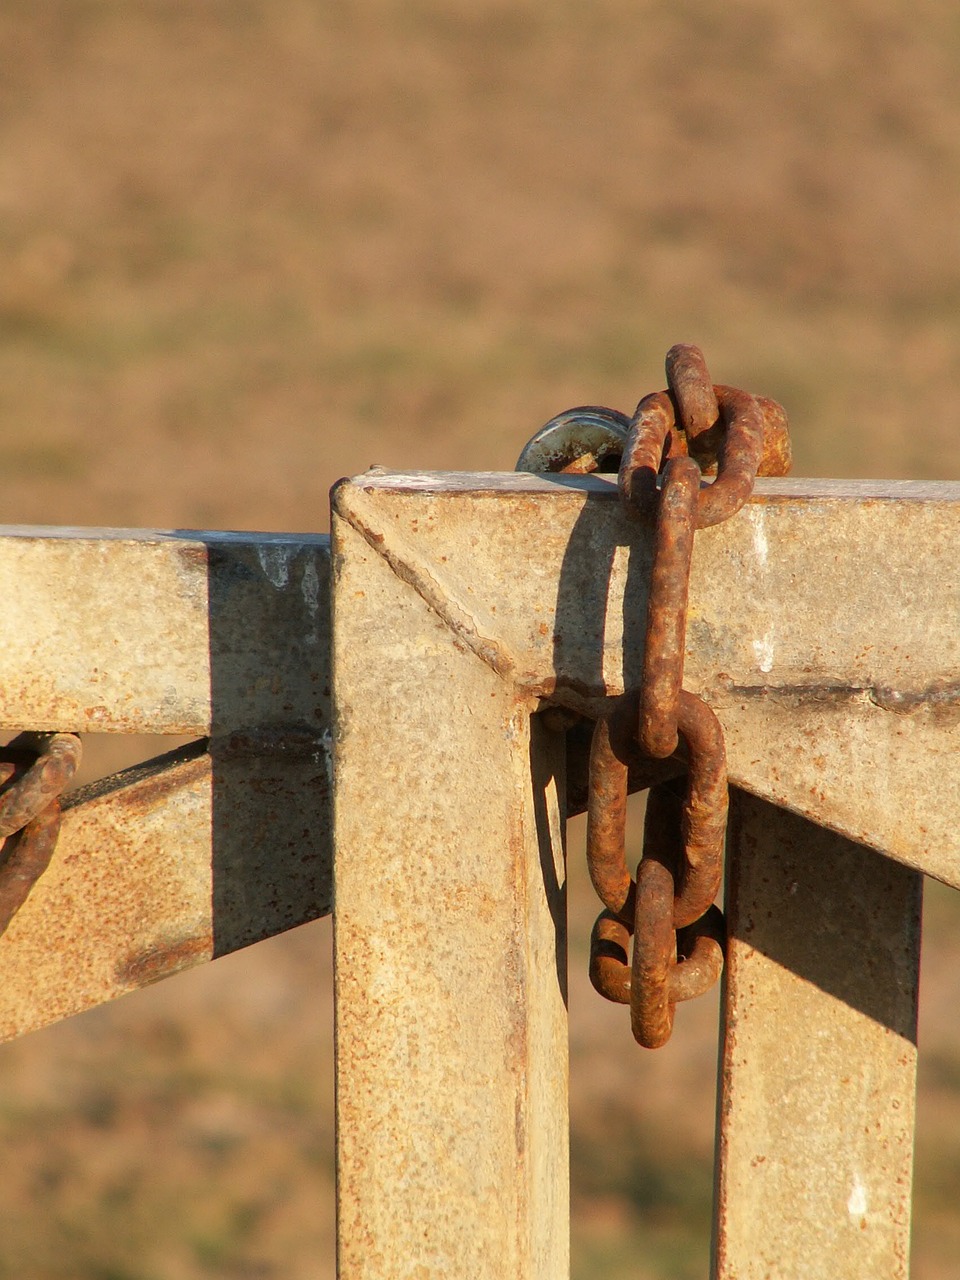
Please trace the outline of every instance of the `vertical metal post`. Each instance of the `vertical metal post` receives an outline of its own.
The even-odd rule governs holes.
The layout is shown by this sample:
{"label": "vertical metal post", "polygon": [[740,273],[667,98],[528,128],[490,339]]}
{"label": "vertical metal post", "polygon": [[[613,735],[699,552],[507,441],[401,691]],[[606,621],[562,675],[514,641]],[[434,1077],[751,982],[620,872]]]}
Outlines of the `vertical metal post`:
{"label": "vertical metal post", "polygon": [[916,1061],[916,1032],[922,876],[915,871],[745,793],[735,791],[729,842],[728,954],[719,1107],[718,1186],[714,1274],[717,1280],[834,1280],[838,1277],[902,1279],[908,1275]]}
{"label": "vertical metal post", "polygon": [[[334,627],[336,731],[335,836],[339,1273],[341,1280],[459,1277],[475,1280],[555,1280],[569,1273],[569,1246],[564,876],[560,803],[563,792],[562,737],[546,731],[507,677],[461,644],[414,585],[398,576],[374,545],[338,517],[335,521]],[[337,499],[340,514],[351,499],[349,489]]]}

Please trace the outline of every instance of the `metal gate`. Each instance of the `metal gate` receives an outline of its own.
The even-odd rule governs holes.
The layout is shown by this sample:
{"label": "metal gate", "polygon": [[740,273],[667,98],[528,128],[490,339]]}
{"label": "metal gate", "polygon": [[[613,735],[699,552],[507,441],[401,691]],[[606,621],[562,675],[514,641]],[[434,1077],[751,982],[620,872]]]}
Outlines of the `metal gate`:
{"label": "metal gate", "polygon": [[[564,809],[580,766],[551,707],[587,716],[637,680],[651,556],[650,535],[624,519],[612,481],[603,477],[373,473],[342,483],[334,492],[332,537],[6,529],[0,535],[8,640],[0,655],[5,729],[196,734],[195,744],[70,797],[55,857],[0,940],[0,1029],[10,1038],[329,911],[335,863],[340,1273],[344,1280],[447,1276],[558,1279],[569,1270]],[[685,686],[711,703],[724,727],[734,802],[728,852],[728,939],[719,1110],[715,1269],[717,1278],[907,1276],[915,1077],[920,890],[923,872],[960,888],[960,844],[953,815],[960,679],[960,486],[764,480],[738,516],[697,536],[691,580]]]}

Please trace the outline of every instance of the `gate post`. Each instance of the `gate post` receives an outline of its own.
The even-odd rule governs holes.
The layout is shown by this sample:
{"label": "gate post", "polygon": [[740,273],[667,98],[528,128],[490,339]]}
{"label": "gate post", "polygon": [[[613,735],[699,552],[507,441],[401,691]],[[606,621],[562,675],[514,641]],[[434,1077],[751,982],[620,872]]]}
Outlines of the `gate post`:
{"label": "gate post", "polygon": [[355,494],[345,483],[336,494],[334,524],[335,820],[335,956],[338,1121],[339,1273],[342,1280],[453,1276],[481,1280],[556,1280],[568,1273],[567,1053],[561,735],[549,733],[506,673],[462,644],[419,591],[344,517]]}
{"label": "gate post", "polygon": [[833,1280],[837,1277],[882,1277],[903,1280],[909,1275],[909,1240],[917,1050],[916,1040],[922,874],[745,793],[734,790],[728,851],[728,952],[720,1084],[715,1277],[719,1280]]}

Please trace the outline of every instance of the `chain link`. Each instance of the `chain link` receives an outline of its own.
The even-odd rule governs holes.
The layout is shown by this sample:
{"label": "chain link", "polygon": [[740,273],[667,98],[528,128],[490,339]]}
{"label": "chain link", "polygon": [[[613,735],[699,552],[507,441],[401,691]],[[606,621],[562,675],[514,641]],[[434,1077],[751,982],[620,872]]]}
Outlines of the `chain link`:
{"label": "chain link", "polygon": [[75,775],[81,759],[81,740],[75,734],[21,734],[0,751],[0,837],[10,843],[0,867],[0,935],[4,932],[49,864],[55,850],[61,823],[60,797]]}
{"label": "chain link", "polygon": [[[712,382],[700,349],[680,343],[666,354],[667,389],[643,397],[624,433],[624,415],[590,406],[552,419],[526,446],[517,469],[585,473],[610,466],[611,454],[623,439],[617,486],[629,517],[655,523],[642,683],[620,697],[596,723],[590,747],[587,804],[587,861],[592,883],[604,906],[591,936],[590,978],[597,991],[609,1000],[630,1005],[633,1035],[644,1047],[660,1047],[670,1038],[676,1003],[698,996],[714,985],[722,969],[725,925],[715,900],[721,884],[728,801],[725,749],[721,725],[707,703],[682,688],[689,581],[695,530],[715,525],[733,516],[749,498],[757,475],[786,475],[791,463],[787,418],[779,403]],[[655,782],[649,791],[641,862],[634,880],[626,864],[625,831],[629,778],[639,750],[652,764],[678,758],[685,767],[685,783]],[[712,471],[717,479],[702,487],[701,476]]]}
{"label": "chain link", "polygon": [[[720,888],[727,813],[726,759],[722,730],[709,705],[682,688],[689,580],[694,530],[714,525],[733,516],[750,497],[758,471],[782,471],[790,464],[786,417],[775,401],[761,403],[744,391],[712,383],[701,351],[681,344],[667,354],[668,390],[645,397],[638,405],[627,440],[618,480],[621,497],[629,514],[647,518],[655,512],[654,552],[647,616],[644,667],[638,702],[637,740],[643,753],[660,759],[673,754],[682,743],[688,767],[685,795],[681,802],[669,785],[651,788],[634,896],[634,945],[630,989],[631,1025],[635,1038],[645,1047],[660,1047],[671,1035],[676,1002],[699,995],[716,981],[722,965],[723,921],[713,902]],[[716,456],[716,480],[701,489],[698,457],[705,462]],[[765,446],[766,424],[775,438]]]}

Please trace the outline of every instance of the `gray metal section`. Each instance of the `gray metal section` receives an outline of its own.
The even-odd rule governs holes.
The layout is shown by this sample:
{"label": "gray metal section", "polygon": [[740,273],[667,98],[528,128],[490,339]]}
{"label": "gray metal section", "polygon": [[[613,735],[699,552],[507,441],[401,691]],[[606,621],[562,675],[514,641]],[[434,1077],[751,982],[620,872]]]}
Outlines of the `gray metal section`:
{"label": "gray metal section", "polygon": [[716,1280],[834,1280],[838,1277],[885,1277],[902,1280],[908,1275],[922,876],[886,858],[743,793],[734,793],[729,847],[728,948],[719,1108]]}

